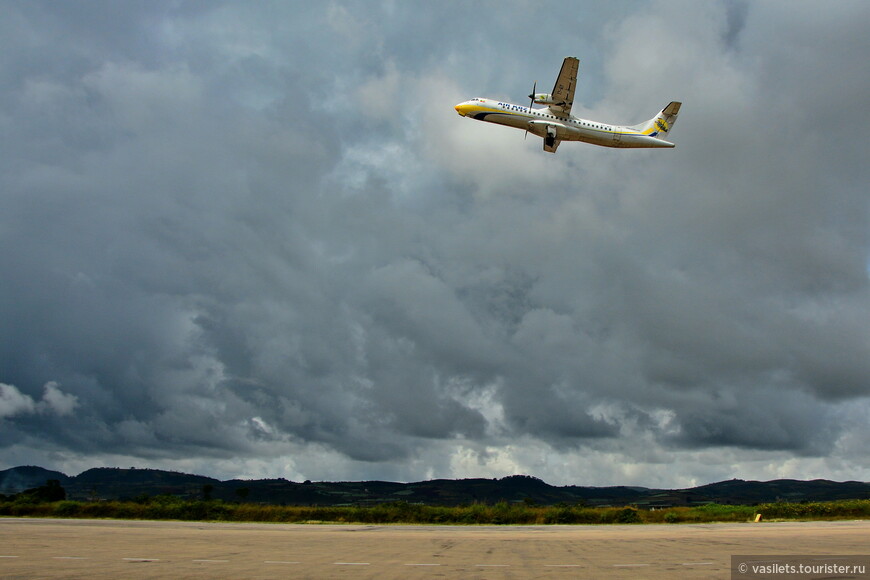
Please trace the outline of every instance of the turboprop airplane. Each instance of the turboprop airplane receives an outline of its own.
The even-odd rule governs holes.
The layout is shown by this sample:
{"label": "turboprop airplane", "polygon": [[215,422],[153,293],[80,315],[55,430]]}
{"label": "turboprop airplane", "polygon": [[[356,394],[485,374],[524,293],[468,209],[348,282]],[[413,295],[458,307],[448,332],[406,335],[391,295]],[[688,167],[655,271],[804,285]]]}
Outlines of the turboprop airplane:
{"label": "turboprop airplane", "polygon": [[[536,93],[536,82],[529,97],[531,101],[529,107],[483,98],[476,98],[460,103],[454,107],[460,116],[522,129],[544,139],[543,150],[554,154],[562,141],[581,141],[601,146],[624,148],[673,148],[675,144],[665,140],[672,128],[682,103],[674,101],[670,103],[651,120],[632,126],[616,125],[577,118],[571,115],[579,63],[576,57],[565,57],[552,93]],[[547,106],[542,108],[531,108],[535,103]]]}

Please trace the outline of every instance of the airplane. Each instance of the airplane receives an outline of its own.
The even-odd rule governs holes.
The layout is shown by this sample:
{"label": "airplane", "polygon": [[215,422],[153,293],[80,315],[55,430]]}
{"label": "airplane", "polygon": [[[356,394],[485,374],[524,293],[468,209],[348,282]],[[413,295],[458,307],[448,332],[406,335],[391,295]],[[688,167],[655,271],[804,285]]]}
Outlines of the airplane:
{"label": "airplane", "polygon": [[[552,93],[536,93],[536,81],[530,94],[531,104],[527,107],[485,98],[475,98],[458,104],[454,107],[460,116],[521,129],[543,138],[543,151],[554,153],[562,141],[580,141],[606,147],[627,148],[674,148],[675,144],[664,139],[669,135],[681,107],[681,102],[672,101],[653,118],[640,124],[628,126],[611,124],[577,118],[571,115],[579,63],[577,57],[565,57]],[[547,106],[542,108],[531,108],[535,103]]]}

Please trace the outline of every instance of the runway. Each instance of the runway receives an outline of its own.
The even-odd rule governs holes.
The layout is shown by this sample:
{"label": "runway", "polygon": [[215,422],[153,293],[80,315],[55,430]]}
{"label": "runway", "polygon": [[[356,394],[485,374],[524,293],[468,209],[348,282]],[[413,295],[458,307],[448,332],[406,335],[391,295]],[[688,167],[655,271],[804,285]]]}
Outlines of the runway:
{"label": "runway", "polygon": [[0,578],[220,578],[481,578],[729,578],[731,554],[857,555],[870,553],[870,521],[668,525],[549,526],[397,526],[266,524],[0,518]]}

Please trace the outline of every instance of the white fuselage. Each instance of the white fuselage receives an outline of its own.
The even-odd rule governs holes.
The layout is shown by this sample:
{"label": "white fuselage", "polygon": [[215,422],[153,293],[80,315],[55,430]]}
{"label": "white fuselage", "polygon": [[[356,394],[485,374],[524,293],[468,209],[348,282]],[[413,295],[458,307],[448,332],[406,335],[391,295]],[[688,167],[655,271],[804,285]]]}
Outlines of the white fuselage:
{"label": "white fuselage", "polygon": [[674,144],[642,132],[636,128],[582,119],[564,113],[557,107],[546,107],[537,109],[484,98],[476,98],[456,105],[455,109],[461,116],[521,129],[545,138],[549,135],[563,141],[580,141],[601,146],[624,148],[673,148]]}

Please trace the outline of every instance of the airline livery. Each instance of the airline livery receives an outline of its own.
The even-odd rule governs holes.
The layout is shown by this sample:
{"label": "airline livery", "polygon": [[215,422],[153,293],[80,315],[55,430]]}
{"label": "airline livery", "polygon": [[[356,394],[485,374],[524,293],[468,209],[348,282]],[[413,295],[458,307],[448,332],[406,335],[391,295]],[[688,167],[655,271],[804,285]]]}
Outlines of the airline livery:
{"label": "airline livery", "polygon": [[[566,57],[551,94],[535,93],[536,82],[529,97],[531,102],[529,107],[483,98],[475,98],[456,105],[455,110],[462,116],[525,130],[544,139],[543,150],[554,154],[561,141],[581,141],[601,146],[624,148],[673,148],[675,144],[666,140],[679,112],[681,103],[675,101],[670,103],[654,117],[646,122],[631,126],[615,125],[577,118],[571,115],[579,63],[576,57]],[[531,108],[535,103],[547,106],[542,108]]]}

